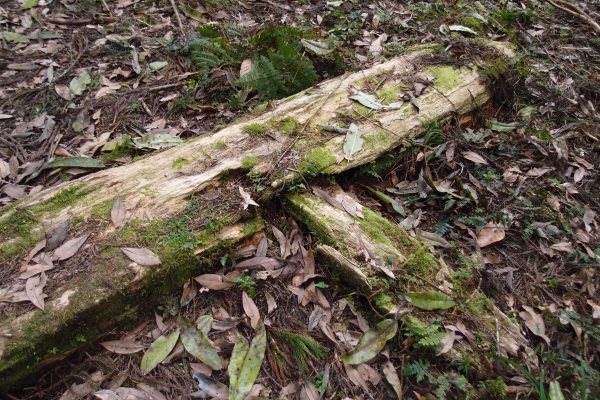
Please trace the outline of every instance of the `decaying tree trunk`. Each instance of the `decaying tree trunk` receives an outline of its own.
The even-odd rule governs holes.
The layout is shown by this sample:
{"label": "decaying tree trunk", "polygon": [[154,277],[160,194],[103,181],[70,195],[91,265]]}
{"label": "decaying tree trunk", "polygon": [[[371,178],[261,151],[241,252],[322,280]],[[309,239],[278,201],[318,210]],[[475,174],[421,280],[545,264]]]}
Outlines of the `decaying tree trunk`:
{"label": "decaying tree trunk", "polygon": [[[145,296],[166,280],[180,286],[198,266],[162,259],[162,266],[145,268],[135,264],[121,254],[118,245],[134,245],[147,239],[134,230],[150,235],[146,229],[184,209],[190,195],[226,186],[227,172],[251,168],[252,176],[261,178],[271,193],[284,185],[300,178],[306,180],[318,173],[335,174],[367,163],[402,144],[409,135],[420,136],[432,122],[471,112],[489,100],[489,92],[477,71],[469,68],[426,64],[434,49],[422,48],[367,70],[333,79],[275,104],[261,115],[127,165],[102,171],[46,190],[2,211],[0,232],[12,232],[0,246],[0,261],[5,262],[27,251],[51,229],[67,218],[80,221],[82,233],[92,233],[89,240],[96,255],[83,270],[70,273],[48,297],[44,311],[35,310],[0,321],[0,393],[37,370],[40,366],[81,346],[115,323]],[[310,227],[322,244],[316,249],[320,257],[340,269],[348,282],[366,295],[374,287],[371,277],[381,274],[381,265],[392,258],[401,266],[415,261],[415,251],[437,266],[435,259],[418,243],[372,211],[364,209],[364,219],[355,218],[311,195],[287,195],[286,203],[291,213]],[[223,222],[211,235],[195,232],[206,239],[195,251],[199,259],[219,249],[231,246],[263,229],[264,224],[259,216],[242,219],[238,216]],[[400,79],[410,89],[414,81],[431,82],[413,104],[409,100],[398,109],[371,111],[350,98],[350,88],[373,92],[386,103],[398,102]],[[365,141],[361,151],[340,162],[344,137],[321,129],[322,124],[334,125],[346,115],[364,125]],[[115,231],[107,222],[111,207],[118,195],[127,207],[128,225]],[[499,44],[489,44],[507,59],[515,56],[509,49]],[[376,305],[381,313],[392,304],[381,299]],[[92,222],[104,217],[105,224]],[[15,224],[26,229],[14,229]]]}

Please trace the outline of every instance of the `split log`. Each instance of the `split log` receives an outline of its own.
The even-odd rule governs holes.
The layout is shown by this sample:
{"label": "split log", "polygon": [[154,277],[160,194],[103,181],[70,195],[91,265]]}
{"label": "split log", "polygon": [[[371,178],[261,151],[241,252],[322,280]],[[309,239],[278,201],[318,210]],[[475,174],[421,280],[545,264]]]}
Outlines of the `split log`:
{"label": "split log", "polygon": [[[279,102],[261,115],[127,165],[102,171],[50,188],[3,209],[0,214],[0,263],[12,264],[48,232],[70,217],[76,231],[90,234],[84,260],[74,258],[60,263],[64,273],[50,293],[44,311],[35,310],[0,321],[0,393],[36,372],[44,364],[63,357],[113,325],[144,299],[165,290],[165,283],[177,287],[200,270],[203,260],[260,231],[265,226],[261,218],[241,209],[236,196],[237,187],[226,175],[252,166],[249,175],[262,180],[273,191],[301,177],[305,180],[318,173],[335,174],[367,163],[404,143],[408,135],[419,136],[434,122],[471,112],[489,100],[490,92],[476,70],[465,67],[428,65],[427,60],[437,47],[424,47],[361,72],[333,79]],[[366,273],[360,276],[360,252],[366,253],[375,264],[392,256],[400,263],[411,262],[402,246],[415,246],[414,240],[404,244],[402,238],[377,235],[359,220],[338,213],[328,228],[315,231],[324,245],[317,250],[326,261],[353,266],[355,275],[348,271],[350,284],[366,291],[373,285]],[[189,198],[217,188],[222,191],[220,197],[205,201],[199,209],[214,216],[211,226],[203,225],[191,233],[196,250],[192,260],[169,247],[160,254],[162,266],[145,268],[133,263],[122,254],[119,247],[153,246],[166,234],[169,222],[166,218],[181,212],[187,207]],[[349,98],[349,88],[375,91],[376,96],[395,101],[399,92],[397,79],[409,83],[417,79],[431,83],[417,99],[417,104],[406,103],[397,110],[372,112]],[[343,136],[321,130],[321,125],[343,120],[344,114],[364,125],[366,144],[350,161],[335,162],[342,153]],[[312,214],[312,221],[324,221],[327,205],[308,196],[288,198],[289,210],[311,225],[305,214]],[[116,230],[109,225],[110,209],[118,195],[127,207],[127,225]],[[512,51],[500,44],[489,44],[503,57],[514,58]],[[24,284],[16,279],[0,289],[0,297]],[[332,239],[351,227],[356,234],[345,235],[344,246]],[[378,218],[377,224],[385,220],[366,209],[365,220]],[[186,239],[176,235],[166,238],[176,244]],[[227,208],[234,202],[237,208],[233,213]]]}

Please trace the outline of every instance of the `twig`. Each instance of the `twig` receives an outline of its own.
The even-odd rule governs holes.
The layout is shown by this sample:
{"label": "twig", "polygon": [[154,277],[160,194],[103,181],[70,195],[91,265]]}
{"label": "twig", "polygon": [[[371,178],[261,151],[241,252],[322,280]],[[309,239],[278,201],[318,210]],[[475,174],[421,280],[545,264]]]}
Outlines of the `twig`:
{"label": "twig", "polygon": [[569,14],[585,22],[592,27],[595,32],[600,36],[600,25],[596,22],[584,12],[581,8],[576,5],[571,3],[564,0],[548,0],[546,1],[556,8]]}
{"label": "twig", "polygon": [[170,3],[174,11],[179,27],[183,36],[184,34],[185,36],[185,32],[182,24],[181,19],[179,12],[177,8],[174,0],[170,0]]}
{"label": "twig", "polygon": [[45,19],[44,21],[52,24],[61,25],[83,25],[88,24],[93,22],[94,20],[90,18],[84,19],[73,20],[69,20],[58,18],[56,19]]}
{"label": "twig", "polygon": [[105,10],[106,11],[108,12],[110,16],[114,16],[113,15],[105,0],[101,0],[103,6]]}

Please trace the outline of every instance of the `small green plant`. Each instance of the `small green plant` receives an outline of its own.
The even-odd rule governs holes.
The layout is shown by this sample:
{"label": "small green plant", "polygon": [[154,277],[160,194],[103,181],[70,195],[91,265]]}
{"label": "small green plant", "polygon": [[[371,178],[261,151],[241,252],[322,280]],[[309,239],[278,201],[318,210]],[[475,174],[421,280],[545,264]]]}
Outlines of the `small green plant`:
{"label": "small green plant", "polygon": [[240,290],[245,291],[249,297],[254,298],[256,297],[256,283],[253,278],[249,275],[244,275],[242,276],[236,277],[233,281]]}
{"label": "small green plant", "polygon": [[275,332],[278,338],[289,347],[297,363],[299,370],[306,373],[308,370],[308,366],[307,362],[310,358],[318,360],[322,360],[327,349],[309,336],[296,333],[280,329],[274,329]]}
{"label": "small green plant", "polygon": [[467,380],[462,376],[454,377],[452,382],[443,374],[436,377],[431,373],[429,371],[430,363],[426,360],[418,359],[404,367],[403,374],[406,376],[415,376],[416,381],[418,383],[425,379],[431,383],[437,385],[435,392],[437,398],[441,400],[445,399],[446,394],[450,389],[452,383],[460,390],[465,390],[467,386]]}
{"label": "small green plant", "polygon": [[316,282],[315,287],[317,287],[322,289],[326,289],[330,286],[328,284],[322,281],[317,283]]}
{"label": "small green plant", "polygon": [[179,99],[174,102],[171,108],[171,112],[173,113],[177,113],[185,111],[187,108],[187,106],[195,103],[195,99],[191,96],[188,94],[186,94]]}
{"label": "small green plant", "polygon": [[408,315],[404,321],[405,323],[403,328],[407,337],[413,337],[415,340],[414,347],[418,349],[421,348],[436,350],[439,346],[442,339],[446,336],[446,332],[440,330],[441,326],[437,323],[426,323],[415,317]]}
{"label": "small green plant", "polygon": [[260,159],[256,157],[245,157],[242,161],[242,167],[244,170],[249,171],[255,166],[259,163]]}

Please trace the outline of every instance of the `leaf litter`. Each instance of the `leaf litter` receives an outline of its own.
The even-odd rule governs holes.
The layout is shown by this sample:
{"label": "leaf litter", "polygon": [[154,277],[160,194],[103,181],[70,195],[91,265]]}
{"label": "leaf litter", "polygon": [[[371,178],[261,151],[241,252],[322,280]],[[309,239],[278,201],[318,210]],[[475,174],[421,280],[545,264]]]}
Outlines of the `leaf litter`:
{"label": "leaf litter", "polygon": [[[557,314],[572,321],[563,320],[574,330],[586,327],[593,340],[596,333],[584,318],[595,316],[597,312],[589,302],[594,297],[589,297],[597,283],[597,274],[581,275],[578,267],[596,259],[597,238],[595,216],[589,214],[597,207],[593,196],[588,196],[596,173],[589,166],[598,164],[595,143],[599,135],[597,131],[578,124],[563,127],[561,122],[546,128],[542,119],[562,115],[592,120],[597,113],[597,99],[590,96],[580,84],[577,74],[569,75],[577,66],[573,67],[569,60],[583,60],[582,55],[588,50],[572,49],[561,45],[553,55],[565,76],[560,76],[532,57],[528,68],[538,73],[534,79],[524,80],[523,88],[530,89],[533,94],[527,99],[535,104],[512,118],[501,114],[503,123],[493,119],[501,117],[494,114],[482,116],[488,120],[487,126],[471,129],[470,122],[465,122],[468,127],[454,137],[456,149],[455,159],[449,158],[445,164],[438,158],[427,158],[439,151],[442,155],[449,147],[442,149],[443,144],[421,143],[412,144],[425,156],[416,164],[426,162],[436,168],[438,176],[432,177],[435,188],[444,188],[444,192],[435,190],[425,182],[418,191],[426,196],[413,200],[408,194],[399,194],[396,200],[408,216],[419,210],[425,216],[422,220],[423,230],[418,234],[413,223],[409,221],[404,225],[411,236],[422,237],[422,232],[432,233],[459,248],[462,254],[449,257],[449,271],[445,278],[454,281],[463,268],[473,260],[484,259],[492,260],[494,251],[501,262],[485,263],[483,269],[498,271],[506,264],[513,267],[515,271],[495,273],[470,271],[473,282],[464,281],[472,291],[480,287],[506,311],[522,318],[521,327],[527,327],[534,336],[540,336],[541,341],[533,343],[556,343],[557,335],[551,324]],[[49,30],[37,31],[39,18],[30,18],[39,10],[37,1],[26,1],[10,11],[21,17],[18,23],[9,22],[2,35],[17,59],[3,71],[3,98],[22,89],[41,88],[47,87],[60,95],[59,104],[50,107],[49,113],[54,115],[56,121],[66,120],[75,121],[81,115],[82,133],[87,141],[99,144],[101,137],[94,132],[85,131],[91,127],[98,132],[108,132],[106,125],[115,124],[117,120],[116,114],[127,112],[137,117],[147,115],[141,104],[139,113],[111,108],[114,104],[96,106],[88,101],[88,96],[95,97],[97,73],[102,72],[118,83],[113,86],[102,84],[117,93],[126,93],[135,88],[151,88],[162,84],[165,78],[158,77],[163,73],[167,76],[172,65],[154,68],[164,62],[163,49],[152,48],[160,54],[151,54],[146,43],[139,45],[135,42],[134,52],[128,47],[128,62],[113,70],[103,71],[97,66],[97,61],[85,54],[77,59],[77,40],[72,41],[73,33],[69,25],[56,25]],[[3,179],[2,204],[9,204],[34,190],[34,183],[49,187],[62,183],[65,175],[60,172],[52,174],[53,168],[83,168],[87,171],[113,165],[112,161],[97,167],[98,163],[85,165],[75,165],[68,154],[77,155],[80,145],[73,131],[62,137],[54,154],[41,152],[36,157],[37,149],[44,147],[48,149],[57,128],[44,126],[52,118],[45,118],[43,125],[31,125],[27,122],[21,129],[26,130],[12,132],[17,125],[25,121],[34,121],[4,103],[0,119],[7,115],[12,117],[4,120],[3,129],[18,141],[24,152],[13,142],[0,148],[0,175]],[[353,41],[362,42],[355,45],[353,57],[361,63],[372,62],[383,51],[392,49],[395,43],[403,44],[410,36],[410,30],[421,17],[408,6],[398,6],[387,9],[384,4],[382,9],[364,10],[368,17],[364,17],[365,30],[369,29],[375,32],[359,32],[341,46],[350,46]],[[112,37],[103,29],[113,29],[110,23],[111,14],[117,16],[132,15],[133,26],[140,22],[139,13],[148,11],[148,15],[157,17],[155,21],[145,21],[156,25],[156,32],[167,41],[174,36],[168,32],[173,27],[175,18],[172,9],[160,10],[149,8],[138,9],[132,2],[123,1],[116,5],[110,4],[106,17],[109,22],[106,26],[86,27],[89,37],[103,41],[102,36]],[[488,36],[498,39],[502,31],[497,24],[510,24],[509,19],[498,22],[496,14],[484,7],[468,14],[484,24],[479,26],[465,23],[463,19],[453,16],[452,11],[443,23],[447,24],[448,32],[443,28],[440,36],[434,31],[420,39],[424,42],[441,40],[452,31],[468,35],[485,31]],[[534,40],[525,44],[534,54],[554,41],[563,39],[548,30],[543,19],[537,18],[550,10],[543,7],[533,13],[532,20],[521,27],[515,23],[512,27],[530,36]],[[24,272],[39,274],[24,279],[34,278],[29,285],[31,296],[41,305],[39,289],[43,280],[41,273],[49,274],[47,286],[52,284],[52,276],[57,272],[41,262],[45,255],[33,254],[26,258]],[[254,256],[272,259],[265,265],[272,265],[273,270],[282,269],[294,264],[300,270],[303,266],[301,257],[294,258],[293,241],[285,236],[285,254],[263,247],[263,252],[270,252]],[[324,322],[324,318],[316,307],[311,299],[318,301],[318,293],[324,293],[325,289],[302,287],[314,277],[306,281],[302,276],[303,285],[297,289],[304,296],[308,289],[307,315],[316,314],[317,330],[321,326],[335,338],[340,331]],[[360,88],[354,95],[361,104],[366,103],[366,107],[375,111],[385,108],[385,103],[375,96],[377,83],[370,83],[373,87]],[[556,17],[562,15],[553,8],[550,13],[545,16],[566,29],[575,29],[584,38],[588,29],[584,22],[564,22]],[[225,20],[231,18],[226,12],[222,14],[199,6],[189,22],[211,20],[218,21],[225,15]],[[510,250],[512,246],[525,246],[530,252],[533,248],[544,262],[533,268],[530,262]],[[372,391],[374,385],[365,366],[354,369],[354,379],[359,379],[357,384]],[[265,12],[286,15],[286,9],[270,5],[266,2],[262,7],[239,6],[251,14]],[[47,60],[33,58],[29,60],[25,49],[37,40],[44,43],[43,49],[50,52],[38,51],[37,55],[50,54]],[[31,252],[36,253],[52,252],[66,241],[69,227],[51,243]],[[70,4],[66,11],[69,15],[58,13],[53,16],[56,21],[73,20],[85,17]],[[24,301],[29,301],[24,284],[18,290],[10,292],[3,289],[0,295],[3,302],[8,298],[16,299],[25,297]],[[154,122],[165,119],[162,129],[170,125],[181,129],[180,121],[166,114],[166,103]],[[334,16],[321,12],[312,23],[325,29],[334,29],[334,25],[329,25]],[[87,106],[91,113],[103,107],[102,117],[96,122],[87,122],[81,110]],[[329,42],[305,39],[310,51],[317,53],[316,48],[334,49]],[[398,171],[398,176],[408,179],[418,187],[418,178],[411,171],[411,164]],[[541,364],[533,362],[537,356],[523,351],[520,356],[523,363],[531,363],[533,372],[539,370]],[[51,49],[63,43],[73,45],[65,47],[74,54],[64,60],[57,56],[58,52]],[[408,394],[418,384],[416,376],[406,374],[403,378]],[[268,315],[281,311],[283,304],[275,292]],[[450,55],[461,54],[462,48],[457,43],[442,42]],[[568,101],[547,101],[558,88],[568,95]],[[80,246],[71,257],[66,257],[67,252],[63,248],[63,256],[56,258],[60,265],[67,265],[81,250]],[[310,381],[301,380],[298,391],[303,390],[306,395],[313,392]],[[348,214],[353,215],[355,209],[342,201],[333,202],[327,201],[335,207],[338,203]],[[417,107],[418,89],[413,84],[414,94],[405,96],[404,101],[409,101]],[[493,78],[496,71],[475,59],[476,64]],[[513,296],[504,289],[509,283],[509,274],[519,297]],[[329,2],[328,7],[346,13],[343,2]],[[489,197],[489,202],[476,204],[480,211],[475,211],[472,190],[476,193],[479,200]],[[385,27],[392,23],[401,28],[401,33],[392,35]],[[381,211],[385,213],[390,205],[392,213],[400,215],[389,203],[376,196],[383,204]],[[124,129],[118,134],[133,132],[137,129],[135,125],[123,125],[117,129]],[[371,199],[355,189],[352,194],[358,193],[363,203],[372,206]],[[390,369],[389,365],[383,363],[375,366],[387,377]],[[10,82],[17,70],[24,78],[18,85]],[[97,44],[107,50],[113,50],[110,38]],[[114,36],[114,40],[128,41],[127,32],[120,32]],[[439,245],[435,251],[447,257],[452,251]],[[545,383],[552,391],[557,392],[556,382],[547,378]],[[552,220],[555,229],[548,226],[539,227],[537,221]],[[120,388],[119,395],[134,395],[133,388]],[[248,264],[262,270],[266,267],[255,259]],[[551,372],[559,363],[555,361],[540,368],[546,368]],[[32,173],[26,176],[19,177],[29,165],[33,165]],[[500,337],[501,348],[508,346],[509,337]],[[156,100],[174,92],[157,92]],[[183,7],[179,9],[183,19],[190,10]],[[417,293],[426,291],[426,286],[411,288]],[[433,354],[444,350],[449,341],[445,341]],[[145,71],[151,72],[157,76],[157,81],[152,81]],[[569,343],[568,347],[578,354],[577,344]],[[439,333],[449,335],[446,327],[439,326]],[[549,197],[541,198],[535,191],[542,190]],[[550,286],[544,282],[558,281],[558,288]],[[34,163],[48,159],[49,165],[42,162],[37,170]],[[277,278],[268,275],[265,280],[265,285]],[[161,149],[162,145],[142,148],[146,150]],[[392,379],[385,378],[398,394]],[[381,181],[371,182],[371,187],[379,187]],[[498,134],[512,134],[510,144],[506,137]],[[454,344],[465,342],[456,335]],[[82,235],[78,232],[69,236],[81,239]],[[233,294],[236,284],[231,282],[229,288]],[[280,226],[281,231],[289,235],[291,231]],[[542,295],[533,291],[542,285]],[[438,379],[430,385],[443,386]],[[144,103],[152,105],[153,101],[146,97]],[[444,213],[444,209],[453,210],[454,215]],[[305,11],[304,5],[298,5],[298,11]],[[466,166],[466,173],[459,172],[462,166]],[[489,275],[501,277],[496,279],[485,278]],[[356,11],[362,11],[359,6],[352,5]],[[142,397],[143,389],[134,393]],[[49,5],[50,12],[55,11],[54,5]],[[218,115],[222,117],[226,110],[220,110]],[[94,156],[88,162],[100,161]],[[244,21],[245,26],[251,26],[251,21]],[[145,121],[138,126],[145,126],[151,121]],[[582,309],[578,304],[586,304],[587,309]],[[452,374],[444,374],[448,379],[452,380]],[[279,382],[284,388],[287,382],[283,380]],[[60,163],[51,164],[56,157]],[[225,275],[216,275],[223,281]],[[152,109],[149,113],[156,114],[157,110]],[[354,123],[367,123],[366,119]],[[561,214],[568,209],[570,215]],[[19,267],[23,266],[23,260],[19,260]],[[424,13],[425,18],[435,18]],[[76,60],[72,67],[69,60]],[[463,182],[471,182],[474,186],[467,185]],[[346,34],[355,35],[349,29]],[[426,156],[432,147],[434,152]],[[395,187],[398,183],[392,183],[389,187]],[[132,63],[134,53],[137,61]],[[557,162],[551,161],[555,154]],[[25,14],[22,9],[34,14]],[[572,292],[571,285],[578,289]],[[41,292],[42,299],[48,296]],[[223,323],[227,321],[216,321],[215,324]],[[261,308],[261,303],[257,300],[257,306]],[[30,177],[32,181],[22,182]],[[460,329],[462,336],[468,336]],[[443,24],[436,23],[435,28]],[[498,249],[507,254],[498,253]],[[458,386],[452,386],[455,392]],[[143,134],[135,133],[141,138]],[[269,240],[280,240],[274,237]],[[379,193],[386,192],[382,188]],[[338,31],[334,34],[339,38]],[[422,311],[428,313],[436,311]],[[435,360],[433,356],[429,360]]]}

